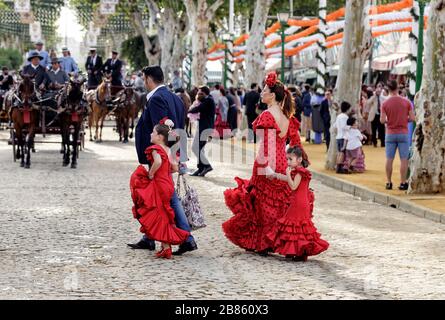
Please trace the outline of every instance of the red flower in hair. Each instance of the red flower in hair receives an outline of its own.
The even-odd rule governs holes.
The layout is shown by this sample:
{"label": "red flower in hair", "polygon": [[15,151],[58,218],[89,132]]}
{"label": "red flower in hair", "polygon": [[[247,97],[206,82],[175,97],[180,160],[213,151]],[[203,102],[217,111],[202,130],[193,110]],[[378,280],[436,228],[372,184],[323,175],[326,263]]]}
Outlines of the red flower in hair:
{"label": "red flower in hair", "polygon": [[168,121],[168,117],[166,117],[162,118],[159,122],[159,124],[164,125],[166,121],[167,119]]}
{"label": "red flower in hair", "polygon": [[274,87],[276,85],[277,79],[277,74],[274,72],[270,72],[266,77],[265,82],[268,87]]}

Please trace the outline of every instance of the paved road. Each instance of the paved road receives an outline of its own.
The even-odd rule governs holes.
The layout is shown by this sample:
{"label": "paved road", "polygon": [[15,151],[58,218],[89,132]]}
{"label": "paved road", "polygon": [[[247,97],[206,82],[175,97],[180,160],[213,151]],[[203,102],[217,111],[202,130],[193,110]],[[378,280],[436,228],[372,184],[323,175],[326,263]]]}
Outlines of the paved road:
{"label": "paved road", "polygon": [[[133,144],[124,145],[117,142],[115,133],[107,129],[103,144],[87,143],[87,149],[81,153],[78,169],[63,168],[57,144],[37,144],[38,153],[33,154],[32,168],[27,171],[12,161],[10,147],[0,140],[0,299],[84,299],[88,298],[99,299],[299,299],[445,299],[445,226],[392,209],[363,201],[312,181],[316,193],[315,222],[323,236],[331,245],[329,250],[305,263],[288,261],[278,256],[261,257],[237,248],[225,239],[220,226],[231,214],[225,207],[222,194],[225,189],[234,185],[233,176],[249,177],[251,158],[247,157],[244,165],[240,159],[222,162],[217,152],[213,149],[215,171],[204,178],[189,178],[190,182],[199,192],[201,202],[206,213],[208,227],[194,233],[200,249],[171,261],[154,259],[152,252],[129,250],[125,244],[139,239],[138,224],[131,216],[131,201],[128,186],[129,176],[137,164]],[[0,131],[0,139],[7,137],[5,131]]]}

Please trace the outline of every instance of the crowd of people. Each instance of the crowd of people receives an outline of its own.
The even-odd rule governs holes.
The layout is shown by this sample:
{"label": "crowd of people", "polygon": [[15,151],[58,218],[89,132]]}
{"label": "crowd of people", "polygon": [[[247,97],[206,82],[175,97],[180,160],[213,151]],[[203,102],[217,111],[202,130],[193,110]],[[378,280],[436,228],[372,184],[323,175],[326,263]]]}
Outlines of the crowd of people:
{"label": "crowd of people", "polygon": [[[190,176],[204,177],[214,169],[206,155],[205,145],[213,138],[243,138],[252,143],[261,142],[251,178],[247,180],[235,178],[238,187],[224,192],[226,204],[235,215],[222,225],[226,237],[237,246],[264,255],[274,252],[296,260],[306,260],[308,256],[319,254],[328,248],[329,244],[321,238],[312,222],[314,195],[309,186],[311,175],[307,168],[309,162],[299,135],[309,143],[321,144],[324,140],[328,150],[331,144],[331,126],[335,128],[335,145],[338,152],[336,173],[365,172],[363,144],[386,147],[386,189],[392,189],[392,166],[397,148],[401,159],[400,191],[409,188],[406,181],[410,141],[408,123],[414,120],[413,104],[402,96],[407,94],[395,81],[363,87],[360,103],[356,106],[346,101],[334,103],[332,89],[314,88],[308,84],[287,87],[277,79],[275,73],[270,73],[262,84],[252,83],[248,91],[243,88],[225,88],[221,85],[193,87],[189,92],[185,90],[178,71],[174,71],[172,81],[166,85],[162,68],[152,65],[132,75],[133,86],[147,92],[145,107],[136,127],[135,144],[140,165],[133,174],[130,183],[134,204],[133,215],[141,224],[142,240],[129,246],[134,249],[155,249],[155,240],[162,242],[157,258],[168,258],[198,249],[189,224],[174,188],[171,173],[185,174],[188,158],[182,145],[178,154],[171,152],[171,137],[174,133],[173,129],[183,129],[190,138],[195,134],[192,149],[197,159],[197,169]],[[22,71],[35,75],[36,85],[41,89],[66,83],[68,74],[77,74],[79,70],[68,49],[64,47],[62,59],[52,56],[42,49],[42,42],[37,42],[35,50],[28,54],[28,63]],[[104,74],[110,74],[112,86],[123,86],[122,62],[115,50],[105,63],[92,47],[85,64],[88,76],[88,89],[98,87]],[[0,79],[2,87],[10,82],[5,68]],[[179,249],[173,253],[171,245],[179,244]],[[262,136],[257,134],[259,130],[264,131]],[[335,123],[331,118],[335,114]]]}

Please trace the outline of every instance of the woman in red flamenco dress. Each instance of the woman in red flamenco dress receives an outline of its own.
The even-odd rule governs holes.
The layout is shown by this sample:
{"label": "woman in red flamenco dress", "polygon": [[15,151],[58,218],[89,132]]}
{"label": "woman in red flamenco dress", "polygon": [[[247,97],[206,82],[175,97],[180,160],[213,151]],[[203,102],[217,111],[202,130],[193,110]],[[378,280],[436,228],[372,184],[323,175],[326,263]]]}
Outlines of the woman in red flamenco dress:
{"label": "woman in red flamenco dress", "polygon": [[223,139],[230,137],[232,133],[228,120],[229,103],[226,92],[224,88],[220,88],[221,95],[217,103],[216,108],[216,117],[215,121],[213,137]]}
{"label": "woman in red flamenco dress", "polygon": [[140,222],[141,226],[140,231],[145,234],[148,238],[162,242],[162,250],[156,253],[156,257],[170,259],[172,255],[171,245],[178,245],[185,241],[190,233],[176,227],[174,219],[174,212],[170,205],[170,201],[174,191],[173,181],[171,177],[172,171],[177,172],[178,166],[170,156],[170,151],[167,145],[169,134],[173,125],[172,120],[166,120],[164,124],[159,124],[155,126],[151,136],[151,142],[153,145],[147,148],[145,152],[150,164],[150,169],[148,172],[143,165],[139,165],[132,175],[130,181],[131,195],[134,203],[133,210],[133,216]]}
{"label": "woman in red flamenco dress", "polygon": [[285,149],[288,139],[291,146],[297,145],[301,147],[300,139],[298,131],[299,123],[293,116],[294,112],[294,105],[292,97],[283,84],[277,80],[276,73],[270,73],[265,80],[266,84],[261,96],[262,101],[268,105],[268,109],[263,112],[253,124],[255,132],[260,138],[259,151],[254,163],[252,175],[250,180],[246,180],[236,177],[238,187],[234,189],[229,189],[224,192],[226,204],[235,215],[221,225],[227,238],[236,245],[249,251],[255,251],[266,256],[272,249],[270,242],[267,238],[267,234],[272,230],[276,221],[284,215],[290,203],[291,190],[286,182],[277,179],[269,180],[266,173],[272,168],[275,172],[285,174],[287,165]]}
{"label": "woman in red flamenco dress", "polygon": [[319,234],[312,221],[313,198],[313,194],[309,187],[311,176],[310,172],[306,169],[307,163],[302,157],[302,150],[298,147],[294,148],[289,148],[287,152],[288,167],[286,175],[276,174],[274,176],[279,179],[287,182],[292,190],[291,199],[291,203],[285,215],[276,222],[274,228],[269,232],[268,237],[274,252],[281,254],[299,261],[306,261],[308,256],[316,255],[324,251],[329,247],[329,243],[321,239]]}

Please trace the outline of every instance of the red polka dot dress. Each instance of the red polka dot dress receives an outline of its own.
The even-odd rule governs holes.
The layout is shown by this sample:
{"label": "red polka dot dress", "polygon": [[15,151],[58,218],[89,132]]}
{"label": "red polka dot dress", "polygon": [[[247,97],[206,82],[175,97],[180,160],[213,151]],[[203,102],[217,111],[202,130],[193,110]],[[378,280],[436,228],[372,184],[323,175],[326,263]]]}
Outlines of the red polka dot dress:
{"label": "red polka dot dress", "polygon": [[294,180],[298,173],[301,177],[301,181],[298,187],[291,195],[291,203],[285,215],[276,221],[274,228],[269,232],[268,237],[274,252],[288,256],[304,257],[316,255],[324,251],[329,247],[329,243],[322,239],[312,221],[312,214],[314,198],[312,191],[308,188],[311,178],[311,173],[306,169],[302,167],[298,167],[292,171],[291,175]]}
{"label": "red polka dot dress", "polygon": [[280,136],[281,132],[272,114],[266,109],[253,124],[254,130],[261,139],[259,146],[259,151],[254,163],[251,179],[247,180],[235,177],[238,187],[233,189],[227,189],[224,193],[226,204],[235,215],[221,225],[226,237],[236,245],[244,249],[261,251],[272,248],[267,234],[271,232],[277,220],[283,216],[290,204],[290,197],[291,191],[287,182],[276,179],[268,179],[265,175],[265,169],[268,165],[277,173],[286,174],[287,162],[285,150],[287,141],[290,140],[290,146],[301,146],[298,129],[300,124],[295,118],[291,118],[286,136]]}

